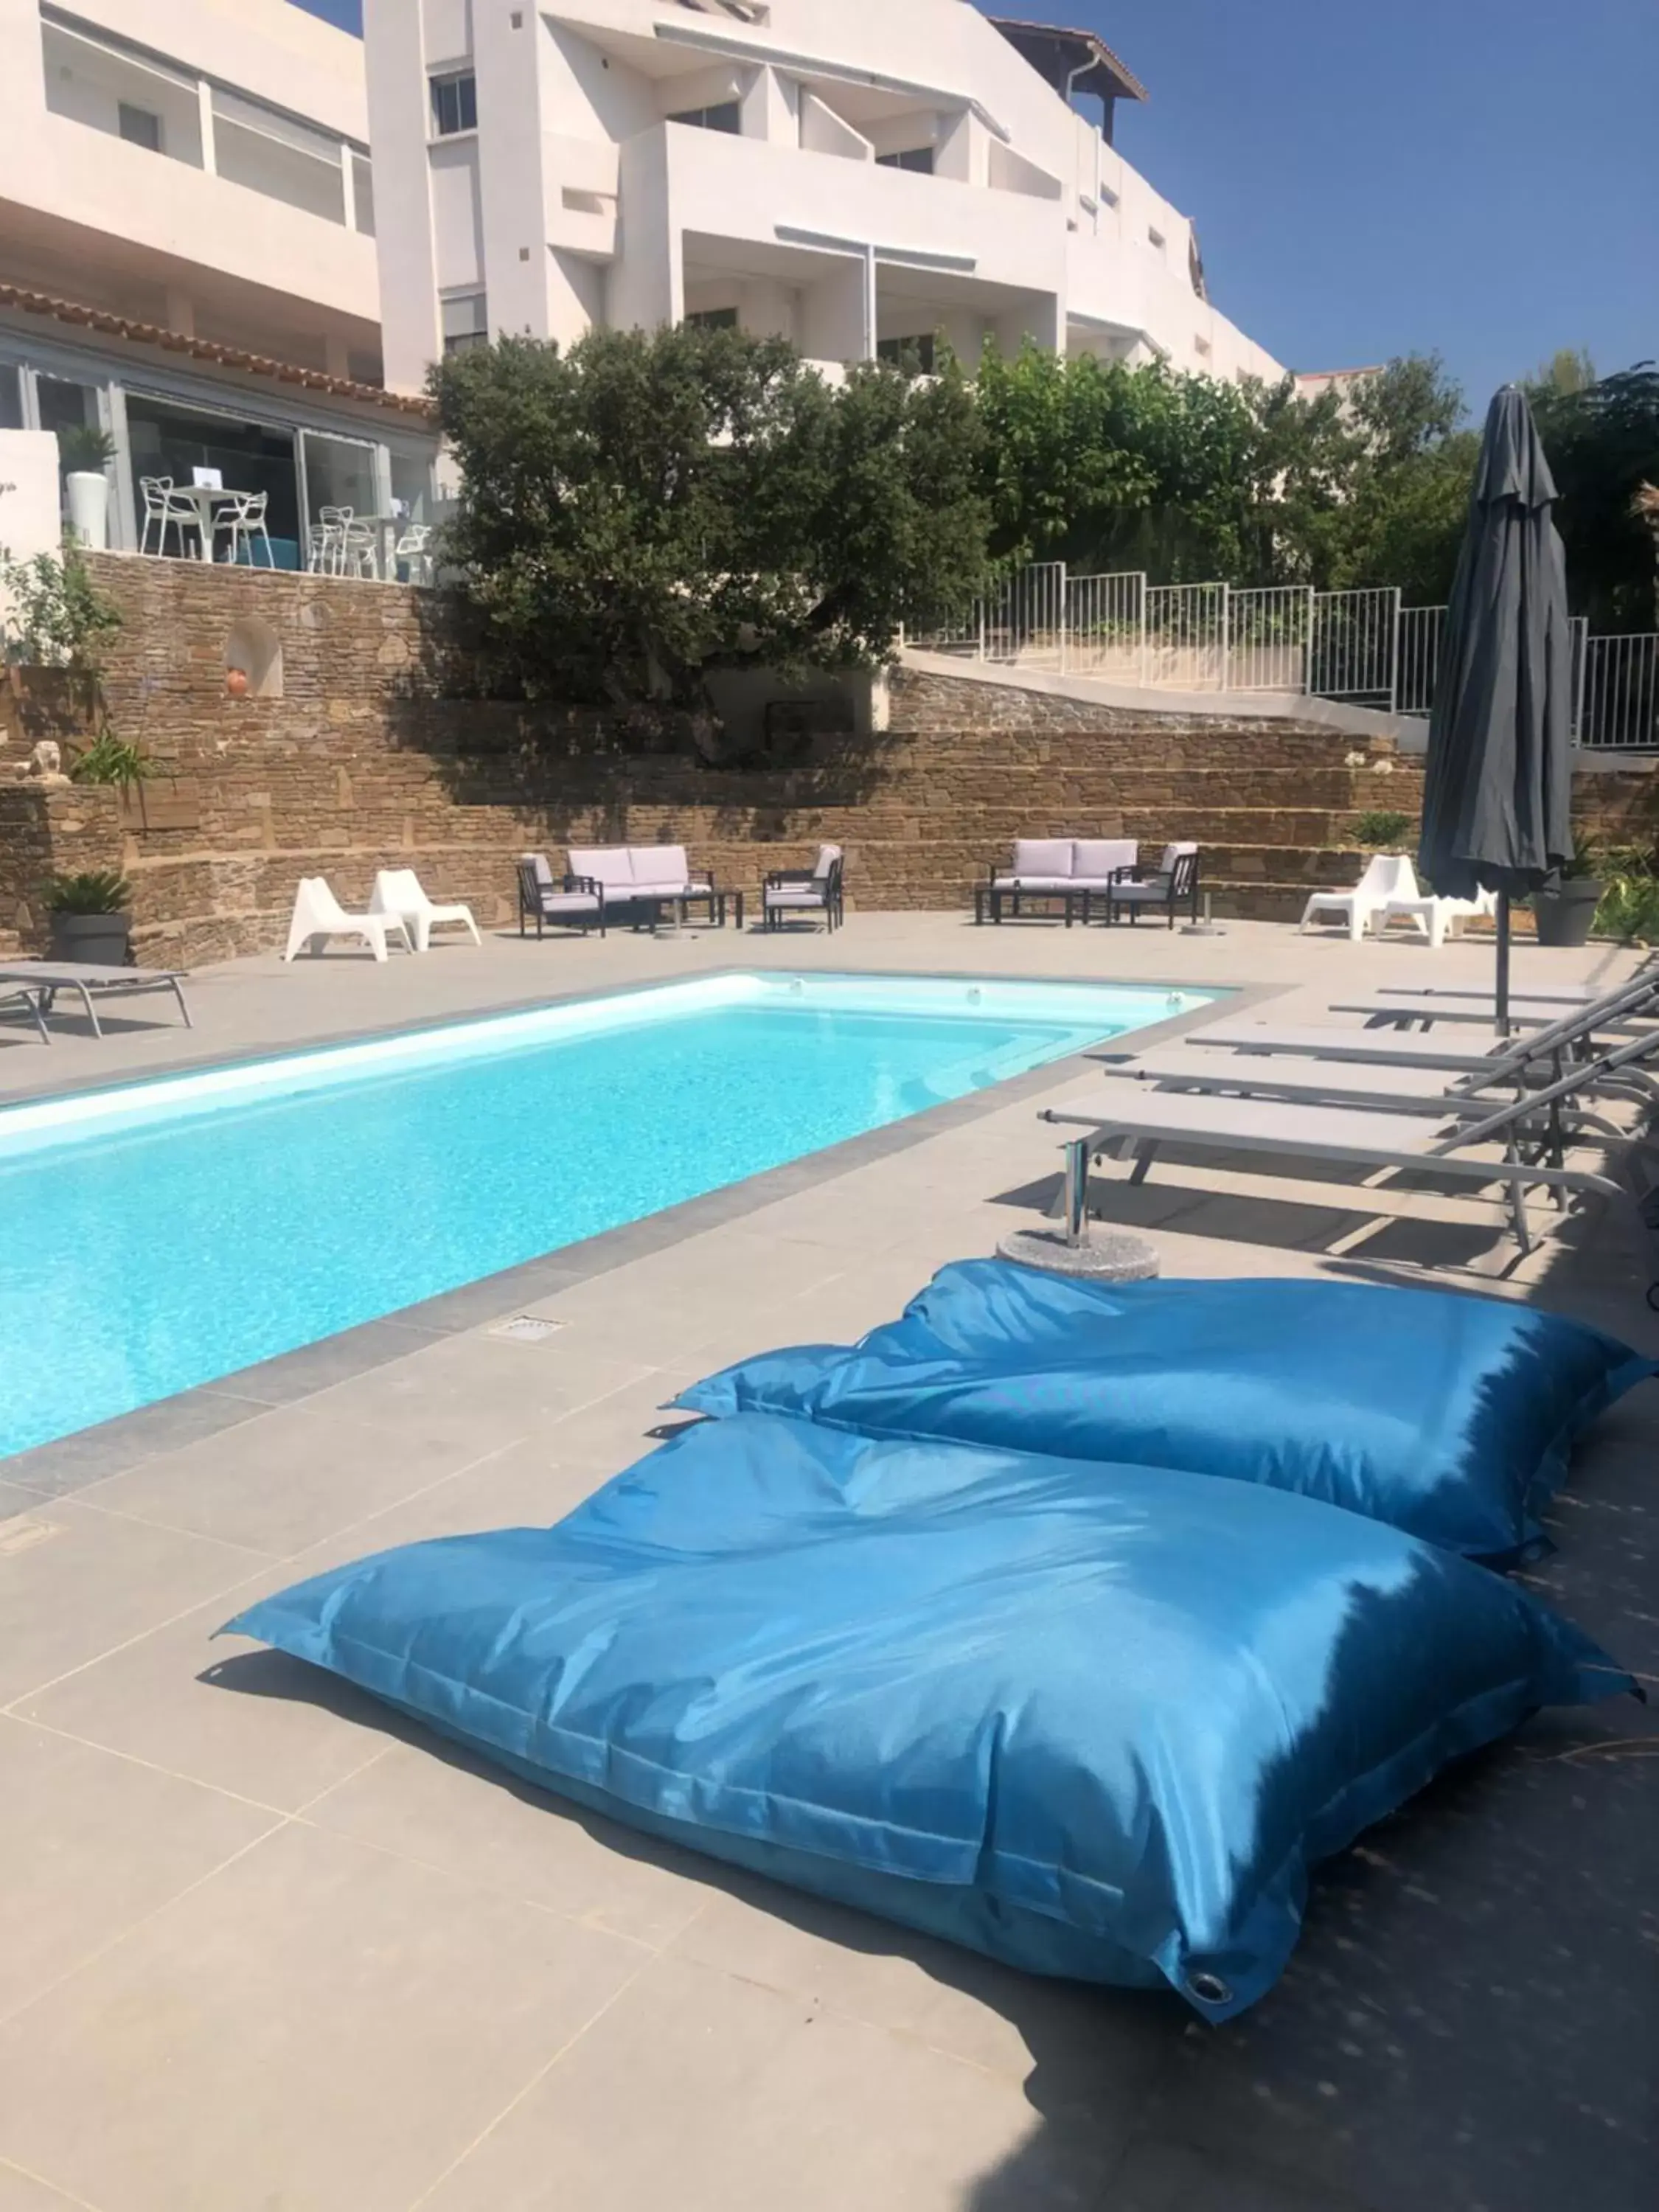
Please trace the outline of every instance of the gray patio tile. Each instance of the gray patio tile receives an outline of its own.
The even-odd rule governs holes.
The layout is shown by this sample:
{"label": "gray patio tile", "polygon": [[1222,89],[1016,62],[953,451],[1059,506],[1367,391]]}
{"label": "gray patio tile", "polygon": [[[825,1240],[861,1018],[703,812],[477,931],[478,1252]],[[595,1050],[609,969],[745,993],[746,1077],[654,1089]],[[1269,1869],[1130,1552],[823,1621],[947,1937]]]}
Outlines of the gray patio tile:
{"label": "gray patio tile", "polygon": [[[203,1537],[120,1519],[63,1499],[50,1499],[8,1521],[0,1557],[0,1705],[5,1705],[159,1626],[218,1592],[229,1591],[259,1570],[259,1555]],[[19,1540],[20,1525],[26,1522],[27,1540]]]}
{"label": "gray patio tile", "polygon": [[68,2197],[37,2178],[26,2174],[4,2160],[0,2160],[0,2212],[92,2212],[83,2201]]}
{"label": "gray patio tile", "polygon": [[490,1888],[658,1949],[671,1941],[704,1905],[708,1862],[646,1838],[528,1786],[422,1734],[416,1741],[398,1745],[307,1808],[307,1820],[363,1842],[465,1876]]}
{"label": "gray patio tile", "polygon": [[[976,2177],[1003,2162],[1033,2135],[1038,2123],[1018,2086],[915,2041],[686,1960],[655,1960],[434,2191],[423,2212],[960,2212]],[[1110,2118],[1080,2116],[1033,2149],[1023,2212],[1054,2212],[1096,2202],[1123,2140]]]}
{"label": "gray patio tile", "polygon": [[622,1989],[646,1955],[637,1947],[318,1829],[289,1825],[163,1911],[0,2029],[0,2154],[112,2212],[224,2212],[227,2206],[289,2205],[311,2212],[401,2212]]}
{"label": "gray patio tile", "polygon": [[1066,2088],[1102,2118],[1132,2127],[1148,2080],[1185,2024],[1184,2010],[1158,2001],[1024,1975],[968,1952],[909,1933],[873,1917],[749,1876],[722,1870],[704,1908],[671,1946],[672,1954],[898,2033],[1016,2081],[1024,2081],[1041,2055],[1050,2073],[1046,2093],[1057,2102],[1061,2091],[1054,2073],[1062,2052],[1073,2055]]}
{"label": "gray patio tile", "polygon": [[414,1358],[338,1385],[313,1403],[310,1412],[369,1423],[402,1434],[441,1432],[476,1443],[478,1454],[544,1430],[562,1417],[610,1395],[647,1374],[653,1363],[643,1357],[626,1361],[573,1351],[562,1334],[537,1343],[517,1342],[476,1332],[440,1340]]}
{"label": "gray patio tile", "polygon": [[273,1816],[261,1808],[10,1718],[0,1718],[0,2017],[8,2014],[270,1828]]}
{"label": "gray patio tile", "polygon": [[222,1432],[258,1416],[263,1408],[257,1403],[204,1389],[186,1392],[55,1441],[0,1460],[0,1477],[55,1496],[70,1493],[137,1464],[149,1457]]}
{"label": "gray patio tile", "polygon": [[350,1377],[409,1356],[437,1334],[401,1316],[396,1321],[373,1321],[220,1377],[211,1388],[238,1398],[272,1406],[287,1405]]}
{"label": "gray patio tile", "polygon": [[241,1545],[271,1556],[291,1558],[337,1531],[365,1519],[485,1456],[487,1448],[455,1422],[392,1431],[344,1418],[333,1406],[318,1401],[272,1411],[233,1432],[149,1461],[85,1492],[85,1501],[104,1510]]}
{"label": "gray patio tile", "polygon": [[18,1715],[201,1783],[282,1810],[295,1810],[384,1750],[395,1724],[386,1708],[319,1669],[240,1640],[214,1641],[215,1632],[237,1609],[296,1578],[295,1566],[273,1568],[41,1692],[17,1701]]}
{"label": "gray patio tile", "polygon": [[[1106,2201],[1110,2212],[1367,2212],[1358,2199],[1311,2187],[1294,2175],[1258,2166],[1233,2155],[1217,2158],[1188,2146],[1150,2137],[1135,2140],[1112,2178]],[[1012,2172],[976,2192],[972,2212],[1012,2212],[1019,2203],[1017,2172]]]}

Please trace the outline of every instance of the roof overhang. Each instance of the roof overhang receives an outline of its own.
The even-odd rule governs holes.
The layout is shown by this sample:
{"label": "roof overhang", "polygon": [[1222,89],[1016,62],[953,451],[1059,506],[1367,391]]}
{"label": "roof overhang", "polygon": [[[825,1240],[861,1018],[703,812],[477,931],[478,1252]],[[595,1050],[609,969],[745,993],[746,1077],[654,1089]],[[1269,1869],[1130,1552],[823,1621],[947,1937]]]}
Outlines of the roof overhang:
{"label": "roof overhang", "polygon": [[1099,37],[1092,32],[993,16],[990,22],[1053,88],[1063,94],[1079,90],[1109,101],[1121,98],[1144,102],[1149,97],[1143,85]]}

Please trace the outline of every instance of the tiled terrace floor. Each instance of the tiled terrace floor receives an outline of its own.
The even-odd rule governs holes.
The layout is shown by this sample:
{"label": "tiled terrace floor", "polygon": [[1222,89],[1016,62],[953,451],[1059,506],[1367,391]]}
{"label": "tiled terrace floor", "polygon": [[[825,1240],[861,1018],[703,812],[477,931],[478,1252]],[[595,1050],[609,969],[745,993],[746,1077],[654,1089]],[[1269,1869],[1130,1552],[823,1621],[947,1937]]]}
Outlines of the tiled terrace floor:
{"label": "tiled terrace floor", "polygon": [[[460,1305],[418,1310],[0,1467],[0,2212],[1643,2212],[1654,2203],[1659,2031],[1659,1732],[1635,1706],[1549,1720],[1445,1782],[1326,1873],[1291,1972],[1261,2007],[1218,2032],[1168,2002],[1034,1981],[623,1834],[471,1767],[329,1681],[261,1652],[208,1640],[236,1605],[325,1564],[425,1534],[555,1516],[640,1451],[678,1382],[767,1343],[848,1336],[892,1312],[942,1260],[985,1251],[1046,1195],[1057,1154],[1036,1106],[1097,1100],[1103,1079],[1071,1063],[903,1133],[583,1248]],[[1486,981],[1488,948],[1346,947],[1243,924],[1215,939],[857,916],[840,938],[509,942],[392,962],[240,963],[197,978],[195,1033],[117,1020],[105,1045],[0,1029],[0,1096],[737,963],[1232,983],[1283,990],[1287,1019],[1381,981]],[[1364,1208],[1319,1191],[1279,1201],[1229,1176],[1173,1167],[1139,1190],[1104,1184],[1105,1210],[1154,1234],[1168,1274],[1412,1269],[1431,1253],[1450,1282],[1475,1282],[1489,1238],[1456,1206],[1353,1245]],[[1654,1460],[1659,1392],[1648,1387],[1607,1421],[1581,1462],[1540,1584],[1632,1666],[1659,1675]],[[1631,1231],[1608,1219],[1507,1286],[1659,1345]],[[1621,972],[1624,956],[1527,951],[1522,979]],[[529,1310],[568,1324],[539,1344],[491,1337],[489,1322]]]}

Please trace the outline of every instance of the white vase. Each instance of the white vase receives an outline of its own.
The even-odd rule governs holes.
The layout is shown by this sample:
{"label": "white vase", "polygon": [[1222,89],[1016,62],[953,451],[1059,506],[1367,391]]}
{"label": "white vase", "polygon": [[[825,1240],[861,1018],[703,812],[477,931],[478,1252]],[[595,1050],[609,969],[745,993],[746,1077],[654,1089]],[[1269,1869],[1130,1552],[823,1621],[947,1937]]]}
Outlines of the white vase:
{"label": "white vase", "polygon": [[108,477],[103,471],[77,471],[68,472],[66,481],[70,526],[77,544],[95,550],[104,550],[107,544],[107,522],[110,487]]}

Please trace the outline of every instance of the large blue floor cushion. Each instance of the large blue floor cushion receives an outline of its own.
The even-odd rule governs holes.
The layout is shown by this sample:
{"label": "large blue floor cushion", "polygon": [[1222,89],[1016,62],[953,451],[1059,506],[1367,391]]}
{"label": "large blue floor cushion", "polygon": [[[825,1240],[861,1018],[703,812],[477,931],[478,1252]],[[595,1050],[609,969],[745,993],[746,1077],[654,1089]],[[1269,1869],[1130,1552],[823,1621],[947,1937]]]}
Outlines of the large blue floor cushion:
{"label": "large blue floor cushion", "polygon": [[1537,1540],[1540,1512],[1565,1478],[1571,1445],[1602,1410],[1655,1367],[1600,1331],[1508,1301],[1431,1291],[1314,1280],[1158,1280],[1111,1287],[1066,1280],[1003,1261],[947,1265],[895,1322],[872,1331],[857,1346],[809,1346],[757,1356],[692,1387],[675,1403],[715,1417],[742,1409],[787,1413],[871,1435],[933,1437],[1071,1456],[1182,1468],[1294,1490],[1379,1519],[1468,1556],[1499,1560]]}
{"label": "large blue floor cushion", "polygon": [[330,1572],[257,1603],[228,1626],[343,1676],[532,1782],[657,1835],[1039,1972],[1144,1987],[1169,1982],[1203,2014],[1222,2020],[1261,1996],[1297,1939],[1309,1866],[1402,1802],[1448,1760],[1499,1736],[1545,1702],[1586,1700],[1631,1685],[1589,1642],[1510,1582],[1389,1528],[1297,1496],[1182,1472],[859,1438],[793,1419],[744,1416],[686,1431],[550,1529],[514,1528],[407,1546]]}

